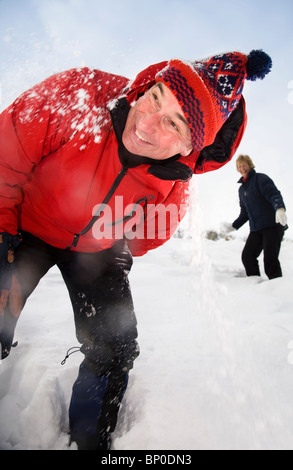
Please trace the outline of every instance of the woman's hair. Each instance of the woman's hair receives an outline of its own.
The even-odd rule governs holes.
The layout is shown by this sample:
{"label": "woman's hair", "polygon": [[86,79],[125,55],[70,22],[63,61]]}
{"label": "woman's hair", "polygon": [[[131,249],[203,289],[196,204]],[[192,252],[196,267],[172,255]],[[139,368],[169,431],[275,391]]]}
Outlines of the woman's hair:
{"label": "woman's hair", "polygon": [[239,155],[237,159],[236,160],[236,167],[238,168],[239,163],[244,162],[246,162],[252,170],[255,166],[252,161],[250,157],[247,155]]}

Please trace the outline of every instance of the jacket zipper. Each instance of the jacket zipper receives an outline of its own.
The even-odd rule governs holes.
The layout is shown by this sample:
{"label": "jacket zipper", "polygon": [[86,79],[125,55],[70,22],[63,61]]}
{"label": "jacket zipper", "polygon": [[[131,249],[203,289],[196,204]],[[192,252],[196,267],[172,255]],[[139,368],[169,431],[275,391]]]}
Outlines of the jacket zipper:
{"label": "jacket zipper", "polygon": [[74,235],[74,238],[72,244],[66,248],[66,250],[70,250],[72,248],[76,247],[79,240],[80,236],[85,234],[91,229],[94,224],[99,218],[103,212],[105,207],[108,203],[114,194],[127,172],[128,171],[126,167],[122,167],[114,181],[103,201],[100,205],[96,212],[93,216],[90,221],[84,229],[80,232]]}

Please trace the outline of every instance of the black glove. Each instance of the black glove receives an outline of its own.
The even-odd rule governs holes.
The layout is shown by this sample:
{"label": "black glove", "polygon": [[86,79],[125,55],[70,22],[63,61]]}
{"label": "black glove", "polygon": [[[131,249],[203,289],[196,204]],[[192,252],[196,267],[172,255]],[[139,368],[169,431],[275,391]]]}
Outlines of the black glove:
{"label": "black glove", "polygon": [[14,259],[14,250],[19,244],[21,240],[19,235],[12,235],[8,233],[0,233],[0,294],[3,289],[9,290],[11,286],[11,280],[12,276],[11,269],[11,264]]}
{"label": "black glove", "polygon": [[12,276],[12,263],[14,259],[14,250],[19,244],[21,240],[18,235],[12,235],[8,233],[0,233],[0,352],[1,360],[8,356],[11,348],[14,334],[14,330],[17,322],[17,318],[13,317],[9,312],[5,312],[8,296],[8,292],[11,286]]}
{"label": "black glove", "polygon": [[7,314],[0,316],[0,355],[1,359],[5,359],[9,354],[12,346],[16,346],[17,342],[13,343],[14,332],[18,318],[16,318],[9,313]]}

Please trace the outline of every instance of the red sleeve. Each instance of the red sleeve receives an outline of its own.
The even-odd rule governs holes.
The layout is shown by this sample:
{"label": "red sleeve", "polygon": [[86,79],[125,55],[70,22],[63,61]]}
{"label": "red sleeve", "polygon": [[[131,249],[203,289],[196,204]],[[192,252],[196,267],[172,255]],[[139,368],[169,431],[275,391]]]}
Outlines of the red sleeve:
{"label": "red sleeve", "polygon": [[34,166],[39,162],[43,155],[44,142],[47,131],[49,111],[45,109],[46,98],[39,95],[35,95],[34,89],[25,93],[0,115],[0,231],[4,231],[13,234],[17,234],[17,207],[22,201],[23,196],[22,187],[26,182]]}

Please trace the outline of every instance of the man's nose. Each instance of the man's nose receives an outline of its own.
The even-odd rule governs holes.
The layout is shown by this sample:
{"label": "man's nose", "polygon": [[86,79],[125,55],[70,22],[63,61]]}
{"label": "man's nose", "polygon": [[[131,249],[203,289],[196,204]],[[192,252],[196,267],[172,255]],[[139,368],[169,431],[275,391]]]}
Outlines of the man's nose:
{"label": "man's nose", "polygon": [[141,115],[140,123],[142,131],[143,130],[150,130],[153,128],[157,128],[159,125],[161,120],[161,116],[160,112],[156,111],[156,112],[145,113],[142,117]]}

